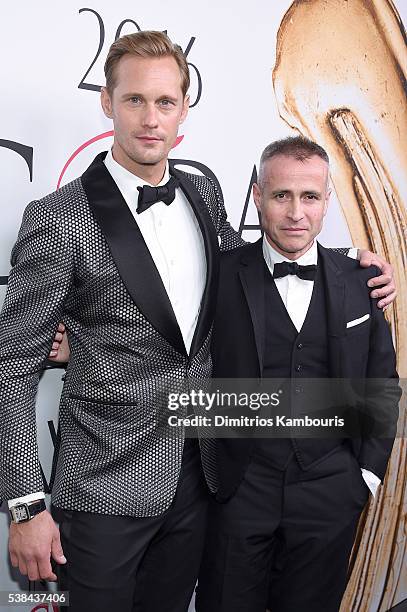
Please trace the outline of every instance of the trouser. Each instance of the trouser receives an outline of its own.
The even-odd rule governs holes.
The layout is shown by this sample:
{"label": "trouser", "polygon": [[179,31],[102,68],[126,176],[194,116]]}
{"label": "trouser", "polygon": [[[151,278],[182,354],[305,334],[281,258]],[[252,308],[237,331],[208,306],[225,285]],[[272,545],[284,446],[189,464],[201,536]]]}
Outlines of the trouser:
{"label": "trouser", "polygon": [[110,612],[115,609],[124,612],[186,612],[195,586],[203,547],[207,513],[208,495],[204,481],[197,441],[186,442],[176,494],[170,508],[160,516],[143,518],[107,515],[63,510],[60,526],[61,542],[68,563],[58,566],[59,576],[59,589],[69,591],[70,604],[66,612]]}
{"label": "trouser", "polygon": [[214,501],[210,503],[207,540],[198,583],[196,606],[197,612],[263,612],[269,607],[274,612],[337,612],[346,586],[348,562],[359,518],[368,498],[369,492],[356,459],[347,446],[341,446],[337,451],[307,471],[303,471],[293,455],[284,471],[273,467],[267,457],[255,454],[236,493],[228,502],[221,504]]}

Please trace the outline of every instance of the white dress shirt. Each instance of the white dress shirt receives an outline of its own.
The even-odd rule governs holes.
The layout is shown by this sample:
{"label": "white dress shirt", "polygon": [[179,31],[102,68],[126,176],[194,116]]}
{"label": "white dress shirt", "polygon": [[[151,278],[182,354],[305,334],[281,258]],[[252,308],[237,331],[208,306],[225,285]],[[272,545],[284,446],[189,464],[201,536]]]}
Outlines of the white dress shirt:
{"label": "white dress shirt", "polygon": [[[159,201],[142,213],[137,213],[138,192],[137,187],[149,184],[131,173],[113,159],[111,151],[109,151],[105,159],[105,165],[119,188],[137,224],[158,271],[169,298],[184,341],[187,352],[189,353],[197,322],[206,281],[207,269],[204,244],[199,225],[191,206],[181,189],[177,187],[174,201],[169,205]],[[46,497],[42,491],[7,501],[10,507],[22,503],[27,503]],[[163,185],[170,179],[168,162],[163,177],[158,186]]]}
{"label": "white dress shirt", "polygon": [[[136,188],[148,183],[131,173],[113,159],[111,151],[109,151],[105,159],[105,164],[120,190],[138,226],[157,269],[169,298],[187,350],[189,352],[196,326],[206,280],[206,260],[204,244],[198,221],[190,204],[180,188],[176,189],[174,201],[169,205],[159,201],[140,214],[136,213],[139,192]],[[168,163],[163,178],[157,186],[165,185],[170,178]]]}
{"label": "white dress shirt", "polygon": [[[284,277],[275,279],[274,281],[284,304],[291,319],[298,332],[300,332],[306,316],[311,300],[314,285],[314,281],[309,281],[301,279],[295,275],[288,275]],[[263,239],[263,255],[268,268],[273,276],[274,268],[274,264],[289,260],[276,251],[270,244],[264,234]],[[309,250],[297,259],[295,261],[300,265],[316,265],[318,259],[317,244],[315,240]],[[381,481],[375,474],[368,470],[361,468],[363,478],[372,494],[375,495],[378,487]]]}
{"label": "white dress shirt", "polygon": [[[298,332],[300,332],[306,316],[310,303],[314,286],[314,282],[301,279],[297,276],[291,274],[281,278],[273,279],[288,313]],[[263,256],[272,276],[274,272],[274,264],[286,261],[290,261],[275,250],[270,244],[264,234],[263,239]],[[317,248],[317,244],[315,241],[310,249],[304,254],[295,260],[299,265],[316,265],[318,257]]]}

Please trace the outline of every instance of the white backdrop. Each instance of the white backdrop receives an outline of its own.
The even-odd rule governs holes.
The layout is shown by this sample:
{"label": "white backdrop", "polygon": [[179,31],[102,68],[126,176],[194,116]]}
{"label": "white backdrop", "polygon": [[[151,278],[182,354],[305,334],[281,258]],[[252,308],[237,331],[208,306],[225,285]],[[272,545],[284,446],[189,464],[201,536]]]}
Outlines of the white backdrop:
{"label": "white backdrop", "polygon": [[[235,228],[239,227],[253,169],[264,146],[275,139],[291,133],[278,114],[271,83],[271,71],[274,65],[277,29],[292,0],[215,2],[211,0],[202,4],[179,0],[170,3],[163,0],[136,3],[124,0],[112,3],[107,0],[93,0],[91,4],[69,0],[61,4],[46,0],[35,3],[26,0],[2,5],[0,24],[1,81],[0,112],[0,277],[8,276],[10,251],[15,240],[23,210],[28,202],[55,189],[62,170],[71,156],[88,141],[112,129],[111,122],[104,117],[99,104],[99,93],[88,85],[103,85],[103,65],[109,46],[123,20],[134,20],[140,29],[167,30],[170,37],[185,49],[189,46],[188,59],[196,68],[192,68],[191,102],[198,100],[182,127],[183,141],[174,149],[172,157],[200,161],[213,171],[221,184],[230,221]],[[38,420],[41,458],[45,474],[49,476],[52,447],[47,421],[53,420],[56,428],[61,372],[46,372],[41,383],[38,404]],[[26,588],[27,584],[9,565],[7,550],[8,519],[4,504],[0,516],[0,590]],[[320,241],[327,246],[350,246],[348,229],[338,203],[334,196]],[[81,174],[96,154],[110,146],[112,138],[101,138],[78,153],[64,174],[63,183]],[[27,163],[6,140],[32,149],[32,181]],[[246,224],[257,224],[256,210],[250,198]],[[395,4],[403,19],[407,14],[407,6],[403,0],[397,0]],[[127,21],[122,28],[122,34],[135,31],[135,24]],[[249,240],[257,239],[258,231],[248,231],[242,236]],[[0,287],[0,306],[5,296],[5,279]],[[84,79],[86,73],[96,55],[97,59]]]}

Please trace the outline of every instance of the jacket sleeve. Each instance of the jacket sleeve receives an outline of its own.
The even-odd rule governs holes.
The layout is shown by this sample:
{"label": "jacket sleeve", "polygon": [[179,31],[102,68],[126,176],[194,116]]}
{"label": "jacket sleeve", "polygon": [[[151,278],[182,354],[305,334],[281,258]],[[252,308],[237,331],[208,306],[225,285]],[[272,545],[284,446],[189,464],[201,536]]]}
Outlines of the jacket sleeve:
{"label": "jacket sleeve", "polygon": [[[372,300],[370,338],[368,361],[365,384],[365,413],[366,417],[359,460],[360,466],[374,473],[383,480],[397,431],[397,424],[399,412],[398,408],[401,392],[396,366],[396,357],[389,326],[382,311],[377,307],[376,300]],[[375,274],[379,274],[376,269]]]}
{"label": "jacket sleeve", "polygon": [[0,498],[11,499],[44,489],[38,455],[35,403],[39,377],[53,341],[59,322],[62,318],[64,301],[72,283],[73,258],[71,248],[60,221],[45,200],[32,202],[25,210],[19,234],[11,256],[12,269],[10,273],[7,292],[0,316]]}
{"label": "jacket sleeve", "polygon": [[217,220],[216,227],[218,236],[220,240],[220,251],[226,251],[248,244],[233,227],[232,227],[227,219],[227,215],[222,196],[215,182],[211,178],[207,177],[211,184],[216,198],[217,206]]}

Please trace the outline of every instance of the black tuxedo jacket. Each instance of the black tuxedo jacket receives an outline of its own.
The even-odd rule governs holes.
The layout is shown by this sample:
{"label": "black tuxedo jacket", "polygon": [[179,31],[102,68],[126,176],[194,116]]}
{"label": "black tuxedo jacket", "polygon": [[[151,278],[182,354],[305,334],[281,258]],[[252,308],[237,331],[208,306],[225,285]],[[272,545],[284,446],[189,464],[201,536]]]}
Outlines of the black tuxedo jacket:
{"label": "black tuxedo jacket", "polygon": [[[327,312],[329,365],[331,378],[346,379],[351,390],[353,380],[367,379],[363,392],[363,409],[371,428],[372,418],[388,432],[388,438],[363,435],[363,425],[361,438],[351,438],[351,446],[361,466],[383,478],[393,443],[398,417],[398,402],[400,395],[395,360],[395,354],[389,329],[382,312],[370,297],[366,283],[368,279],[377,275],[377,268],[362,269],[359,262],[318,245],[318,263],[321,267],[324,281]],[[221,256],[219,289],[212,344],[213,376],[217,378],[262,378],[265,331],[264,268],[261,239],[256,243],[238,248]],[[224,501],[233,494],[244,474],[254,447],[253,437],[242,439],[217,439],[218,477],[218,501]],[[312,439],[314,458],[318,459],[324,452],[324,445]],[[347,328],[347,323],[358,319],[367,314],[369,318],[357,325]],[[381,380],[374,385],[374,379]]]}
{"label": "black tuxedo jacket", "polygon": [[81,177],[27,207],[13,254],[9,284],[0,319],[0,497],[10,499],[43,490],[36,436],[35,402],[39,376],[50,349],[59,321],[66,323],[71,350],[59,411],[59,424],[53,474],[55,478],[51,499],[55,505],[66,509],[120,515],[147,516],[158,515],[169,507],[176,489],[182,456],[184,432],[169,430],[167,408],[168,392],[180,391],[190,378],[207,380],[211,376],[210,341],[218,283],[219,249],[233,248],[243,242],[227,222],[223,203],[214,183],[207,177],[183,173],[170,166],[170,172],[179,178],[181,187],[193,210],[202,232],[207,266],[206,284],[190,353],[186,352],[181,332],[165,289],[137,224],[103,161],[105,154],[100,154]]}

